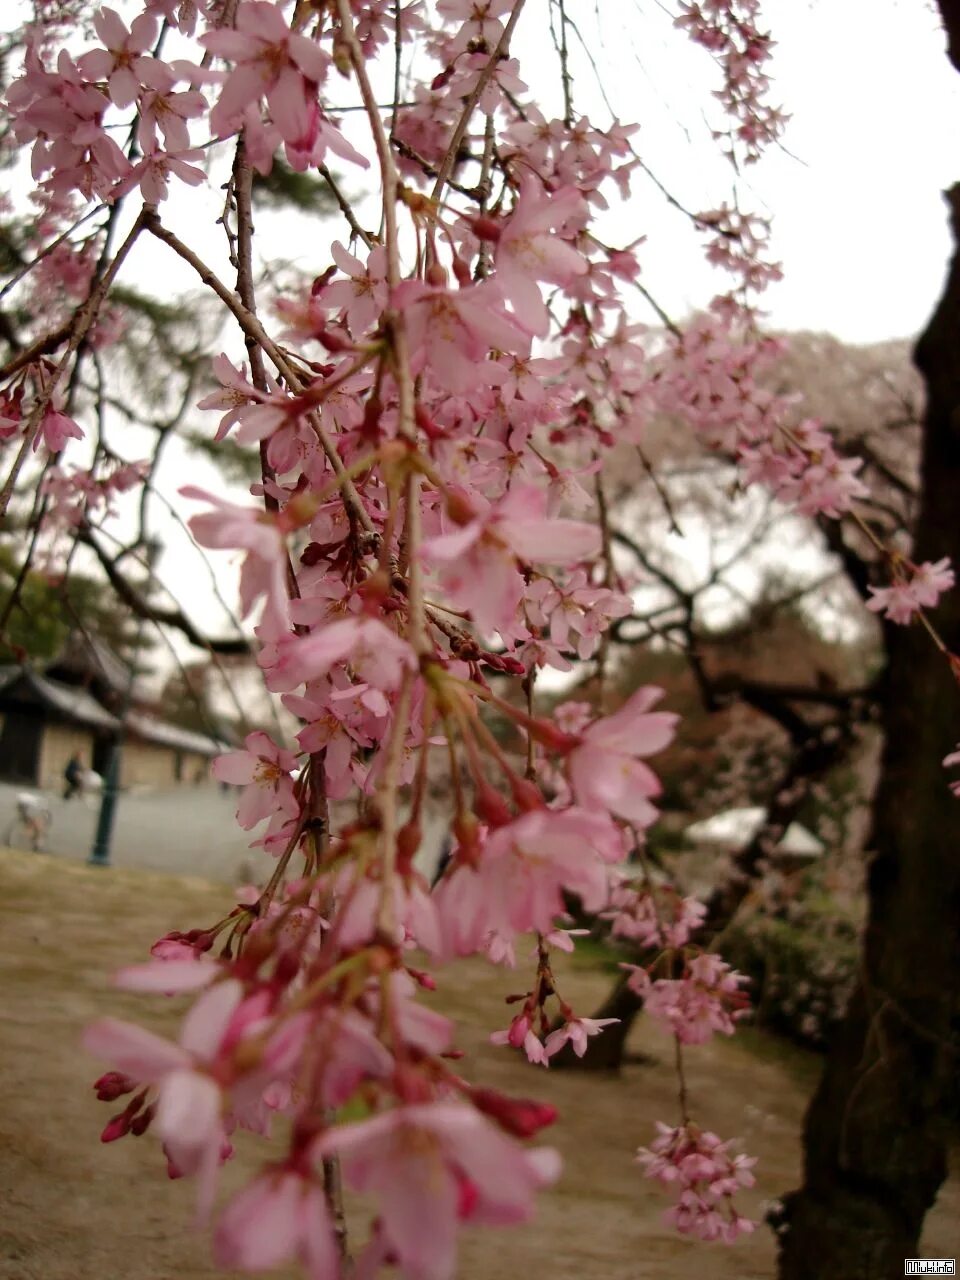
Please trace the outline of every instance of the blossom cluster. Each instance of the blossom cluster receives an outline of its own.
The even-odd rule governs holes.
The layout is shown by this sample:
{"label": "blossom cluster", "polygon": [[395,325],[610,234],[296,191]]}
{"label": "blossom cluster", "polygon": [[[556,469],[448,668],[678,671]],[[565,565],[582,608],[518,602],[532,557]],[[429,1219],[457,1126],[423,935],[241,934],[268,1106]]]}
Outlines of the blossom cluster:
{"label": "blossom cluster", "polygon": [[768,98],[771,82],[766,70],[774,45],[770,35],[759,28],[760,0],[681,0],[676,25],[686,31],[692,40],[708,49],[719,60],[723,73],[723,86],[716,94],[729,125],[718,135],[732,161],[749,164],[758,160],[763,150],[781,136],[787,118],[782,110],[769,104]]}
{"label": "blossom cluster", "polygon": [[[394,1265],[414,1280],[452,1277],[461,1225],[522,1222],[559,1171],[556,1153],[523,1144],[554,1119],[551,1108],[474,1087],[455,1068],[455,1027],[421,998],[443,961],[475,954],[511,966],[535,938],[536,971],[500,1041],[544,1065],[565,1048],[580,1055],[608,1020],[582,1017],[561,997],[549,956],[575,946],[568,899],[612,921],[613,934],[658,951],[658,975],[638,967],[631,981],[681,1044],[731,1031],[743,1008],[742,979],[715,956],[688,946],[704,909],[677,894],[628,887],[625,865],[658,815],[659,780],[650,762],[672,742],[678,718],[645,686],[614,710],[573,703],[548,715],[537,706],[537,672],[590,661],[603,673],[610,626],[634,611],[610,549],[603,475],[613,447],[639,445],[652,413],[682,414],[709,444],[737,456],[746,483],[763,483],[807,514],[842,515],[862,491],[855,460],[840,459],[820,423],[791,421],[787,399],[763,390],[756,373],[775,346],[752,331],[742,295],[657,348],[623,299],[641,271],[637,245],[605,245],[593,221],[636,169],[631,127],[593,122],[572,108],[551,119],[532,104],[508,39],[522,8],[515,0],[347,0],[307,5],[274,0],[136,0],[95,13],[93,46],[76,52],[35,31],[6,102],[14,142],[28,150],[44,228],[38,278],[63,269],[78,305],[63,334],[49,335],[28,274],[22,287],[41,355],[16,361],[0,393],[0,437],[46,457],[44,489],[54,519],[73,528],[103,517],[139,471],[101,453],[85,475],[58,462],[61,450],[83,435],[81,397],[64,394],[85,348],[118,336],[108,285],[141,236],[156,236],[212,290],[243,334],[247,364],[224,352],[211,363],[216,386],[198,401],[212,437],[259,450],[255,504],[185,487],[196,543],[237,555],[241,612],[254,629],[263,681],[299,727],[289,743],[258,729],[213,766],[216,777],[241,789],[236,820],[264,853],[264,883],[214,923],[160,939],[149,961],[118,976],[125,989],[194,996],[175,1044],[133,1025],[101,1018],[84,1041],[111,1068],[96,1084],[104,1101],[127,1100],[103,1131],[106,1142],[151,1130],[161,1141],[171,1176],[196,1177],[201,1215],[213,1212],[219,1170],[240,1131],[278,1135],[278,1157],[219,1211],[214,1239],[222,1265],[256,1270],[299,1259],[313,1280],[341,1274],[343,1245],[331,1160],[374,1210],[355,1275]],[[311,278],[291,280],[259,310],[254,286],[252,172],[267,175],[278,159],[331,182],[350,229],[318,248]],[[781,116],[766,106],[768,39],[757,30],[755,2],[683,4],[683,26],[723,60],[734,150],[752,156],[779,133]],[[683,1186],[675,1224],[706,1239],[733,1240],[746,1222],[719,1210],[750,1176],[721,1143],[686,1126],[654,1144],[653,1176]],[[223,158],[231,165],[222,222],[235,281],[222,279],[173,230],[172,188],[185,200]],[[749,293],[773,278],[763,223],[725,206],[698,219],[715,236],[707,252]],[[367,232],[329,171],[332,163],[379,169],[381,229]],[[431,884],[422,867],[428,792],[440,760],[451,854]],[[101,207],[132,226],[120,249],[102,227],[85,239],[77,214]],[[945,564],[916,569],[912,589],[920,604],[949,577]],[[337,106],[352,94],[366,135],[360,151],[346,135]],[[410,90],[384,110],[378,91],[410,57]]]}
{"label": "blossom cluster", "polygon": [[681,977],[651,979],[648,969],[628,964],[630,988],[643,997],[646,1013],[663,1023],[681,1044],[703,1044],[717,1032],[731,1036],[735,1029],[735,1022],[747,1012],[748,1003],[742,989],[748,980],[713,953],[701,952],[685,962]]}
{"label": "blossom cluster", "polygon": [[794,420],[792,397],[769,390],[761,377],[781,348],[777,340],[744,331],[742,314],[725,308],[701,317],[678,338],[659,384],[659,403],[664,412],[676,415],[688,422],[708,446],[737,460],[744,485],[761,484],[802,515],[840,517],[869,492],[857,475],[863,460],[839,456],[829,432],[815,419]]}
{"label": "blossom cluster", "polygon": [[706,906],[696,898],[681,895],[672,885],[663,885],[653,889],[638,889],[630,883],[622,882],[614,885],[611,891],[608,909],[603,914],[610,922],[611,936],[635,942],[640,948],[658,951],[683,948],[702,924],[706,913]]}
{"label": "blossom cluster", "polygon": [[895,579],[890,586],[881,588],[870,587],[871,597],[867,602],[867,608],[875,612],[882,612],[886,619],[897,624],[908,624],[925,608],[935,607],[941,595],[955,585],[955,575],[948,559],[943,558],[935,563],[927,562],[917,565],[898,560],[895,567]]}
{"label": "blossom cluster", "polygon": [[665,1218],[681,1232],[706,1240],[735,1240],[739,1235],[752,1232],[755,1225],[736,1210],[732,1198],[738,1191],[754,1184],[752,1169],[756,1159],[739,1154],[731,1155],[729,1143],[721,1141],[715,1134],[702,1131],[689,1122],[674,1128],[658,1122],[658,1135],[649,1148],[641,1147],[637,1155],[638,1162],[644,1166],[646,1176],[660,1181],[675,1192],[677,1203],[665,1213]]}

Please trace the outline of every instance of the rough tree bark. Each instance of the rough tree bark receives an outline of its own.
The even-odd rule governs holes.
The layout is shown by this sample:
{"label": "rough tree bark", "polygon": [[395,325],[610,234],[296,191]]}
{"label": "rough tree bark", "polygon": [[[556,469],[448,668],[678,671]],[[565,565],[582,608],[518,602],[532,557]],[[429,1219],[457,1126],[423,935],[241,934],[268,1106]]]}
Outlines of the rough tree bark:
{"label": "rough tree bark", "polygon": [[[921,1227],[946,1172],[945,1105],[958,1059],[950,1031],[960,989],[960,802],[950,794],[940,761],[960,738],[960,689],[947,661],[936,654],[921,626],[890,629],[884,708],[885,747],[874,809],[873,858],[868,877],[869,907],[861,981],[828,1054],[824,1075],[806,1116],[804,1185],[787,1198],[775,1224],[780,1234],[780,1280],[815,1280],[832,1274],[848,1280],[882,1280],[903,1275],[903,1258],[916,1255]],[[956,249],[939,305],[915,349],[915,361],[927,385],[920,507],[915,560],[949,555],[960,565],[960,184],[948,193]],[[960,651],[960,593],[947,596],[934,621],[951,651]],[[940,7],[949,38],[951,59],[960,71],[960,4],[942,0]]]}

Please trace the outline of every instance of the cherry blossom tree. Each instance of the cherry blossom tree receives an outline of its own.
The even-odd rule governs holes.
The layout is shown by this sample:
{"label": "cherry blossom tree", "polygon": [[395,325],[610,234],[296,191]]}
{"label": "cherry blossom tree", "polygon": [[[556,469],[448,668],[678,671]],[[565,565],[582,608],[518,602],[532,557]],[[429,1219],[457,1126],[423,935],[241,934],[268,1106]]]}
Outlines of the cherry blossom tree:
{"label": "cherry blossom tree", "polygon": [[[699,802],[694,817],[705,817],[727,806],[760,805],[765,817],[755,833],[731,858],[716,860],[700,939],[727,930],[746,898],[763,894],[765,876],[776,871],[769,856],[790,823],[805,816],[823,783],[871,751],[883,693],[884,629],[875,625],[876,601],[884,599],[883,566],[875,545],[856,524],[818,517],[803,519],[767,500],[744,512],[744,501],[725,496],[731,482],[729,466],[713,452],[704,455],[675,420],[651,423],[645,450],[670,509],[664,509],[650,475],[619,467],[608,484],[615,545],[641,565],[650,580],[652,620],[640,624],[641,609],[611,625],[612,642],[624,654],[620,678],[651,671],[650,631],[654,628],[686,670],[684,756],[667,764],[667,785],[677,773]],[[872,530],[886,540],[901,540],[916,522],[923,391],[905,342],[852,347],[820,334],[792,334],[786,351],[771,371],[770,381],[816,412],[848,450],[862,456],[871,495],[859,505]],[[561,1053],[554,1066],[613,1072],[622,1066],[631,1025],[643,1008],[643,997],[625,972],[594,1014],[616,1020],[607,1034],[592,1041],[584,1054]],[[722,787],[710,754],[725,751],[733,713],[740,724],[731,741],[743,738],[743,716],[750,717],[746,739],[764,760],[761,777],[733,777]],[[859,635],[857,660],[834,663],[796,613],[798,607],[812,619],[840,619]],[[709,550],[700,566],[669,550],[669,524],[708,530]],[[824,558],[791,577],[789,549],[819,545]],[[728,611],[721,628],[709,625],[718,595]],[[613,937],[646,948],[647,940],[617,928],[615,916]],[[689,759],[702,733],[710,745],[702,764]],[[870,806],[874,770],[867,769],[860,804]],[[741,584],[752,575],[765,585],[749,596]],[[588,697],[594,684],[587,670],[581,688]]]}
{"label": "cherry blossom tree", "polygon": [[[37,3],[19,39],[23,66],[7,90],[5,148],[29,179],[35,238],[11,285],[23,300],[23,332],[0,373],[0,430],[6,443],[0,514],[39,455],[45,463],[29,556],[65,532],[90,547],[119,592],[125,579],[103,549],[105,509],[143,470],[97,446],[91,464],[68,471],[62,462],[90,438],[81,373],[117,342],[124,318],[110,311],[148,241],[195,274],[225,338],[202,409],[218,416],[209,434],[257,451],[261,471],[247,500],[185,484],[197,544],[238,553],[240,614],[252,623],[262,677],[300,726],[292,742],[258,731],[213,767],[222,780],[244,786],[237,818],[274,866],[258,896],[153,944],[151,960],[117,975],[126,990],[194,995],[177,1043],[105,1016],[86,1031],[85,1046],[109,1068],[95,1086],[104,1101],[127,1100],[103,1130],[105,1142],[149,1131],[159,1138],[171,1177],[191,1177],[221,1265],[260,1270],[296,1258],[314,1280],[395,1265],[415,1280],[452,1277],[461,1225],[523,1222],[560,1171],[556,1152],[527,1142],[555,1119],[552,1109],[474,1086],[460,1064],[454,1025],[421,1000],[454,956],[520,963],[534,934],[534,963],[514,1016],[492,1039],[544,1066],[568,1044],[576,1054],[605,1029],[565,999],[551,956],[576,944],[565,913],[568,894],[642,935],[656,955],[629,977],[677,1044],[678,1112],[638,1154],[639,1165],[674,1197],[670,1221],[701,1240],[731,1242],[754,1226],[736,1199],[753,1181],[751,1158],[700,1125],[684,1082],[684,1053],[716,1033],[731,1034],[745,1007],[742,979],[696,938],[704,909],[652,886],[643,846],[658,813],[657,757],[679,730],[658,688],[642,687],[622,704],[547,714],[537,695],[537,672],[575,658],[608,669],[611,624],[633,614],[637,578],[616,561],[604,464],[615,447],[642,448],[646,425],[659,414],[681,420],[739,476],[803,516],[851,522],[872,542],[888,576],[873,592],[877,612],[951,655],[928,615],[954,578],[943,549],[922,538],[923,562],[888,544],[866,515],[862,459],[842,455],[828,429],[763,380],[781,345],[761,330],[756,300],[780,269],[768,256],[769,225],[734,200],[687,216],[730,287],[689,324],[640,325],[630,308],[644,289],[641,244],[608,244],[602,216],[644,167],[634,125],[589,119],[577,109],[569,45],[579,32],[563,0],[544,5],[556,44],[560,113],[553,119],[530,94],[511,41],[536,7],[521,0],[130,0],[118,9]],[[757,0],[679,0],[675,28],[712,54],[718,72],[715,141],[738,175],[780,137],[786,119],[769,94],[772,46]],[[261,272],[253,186],[280,165],[324,181],[343,219],[312,280]],[[274,1115],[286,1117],[273,1162],[217,1211],[218,1172],[243,1130],[268,1135]],[[446,776],[451,857],[433,887],[419,868],[427,790],[438,761]],[[204,248],[191,203],[210,181],[224,188],[217,252]],[[369,1230],[347,1240],[342,1188],[373,1202]],[[37,280],[69,277],[69,305],[51,321]],[[375,186],[376,211],[351,199],[331,165]],[[508,741],[490,730],[490,711],[510,725]]]}

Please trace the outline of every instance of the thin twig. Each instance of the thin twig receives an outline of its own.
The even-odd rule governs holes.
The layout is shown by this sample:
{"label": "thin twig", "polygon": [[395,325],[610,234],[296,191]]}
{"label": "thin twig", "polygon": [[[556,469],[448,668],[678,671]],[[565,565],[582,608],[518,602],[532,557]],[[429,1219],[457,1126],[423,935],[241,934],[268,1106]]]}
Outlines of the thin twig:
{"label": "thin twig", "polygon": [[[234,292],[227,287],[193,250],[161,223],[154,211],[146,218],[145,229],[165,243],[195,270],[202,283],[216,293],[235,317],[244,333],[253,337],[284,378],[290,390],[296,393],[303,392],[304,384],[291,363],[267,334],[257,316],[248,310]],[[368,532],[375,533],[376,529],[362,502],[333,441],[315,413],[309,413],[307,417],[337,478],[344,502],[353,518]],[[324,384],[324,391],[338,385],[334,379]],[[323,399],[321,394],[314,399]]]}
{"label": "thin twig", "polygon": [[347,221],[354,236],[362,241],[368,249],[372,249],[375,243],[370,234],[361,227],[350,204],[335,178],[326,165],[321,164],[318,171],[326,182],[337,204]]}
{"label": "thin twig", "polygon": [[69,362],[80,346],[95,321],[105,298],[120,268],[147,223],[150,207],[145,205],[112,261],[100,277],[85,303],[74,315],[68,330],[69,336],[66,349],[44,388],[37,397],[26,424],[23,441],[0,493],[0,518],[5,516],[18,476],[38,436],[42,420],[65,375]]}
{"label": "thin twig", "polygon": [[525,0],[517,0],[495,48],[466,101],[449,145],[441,163],[431,196],[435,202],[439,201],[459,153],[459,149],[475,107],[496,69],[498,63],[507,51],[513,31],[519,19]]}

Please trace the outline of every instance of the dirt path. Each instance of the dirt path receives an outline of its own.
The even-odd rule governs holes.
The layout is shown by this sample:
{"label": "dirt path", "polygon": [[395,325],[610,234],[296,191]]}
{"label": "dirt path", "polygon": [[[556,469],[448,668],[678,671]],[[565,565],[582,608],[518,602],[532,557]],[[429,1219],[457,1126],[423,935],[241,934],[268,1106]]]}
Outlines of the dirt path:
{"label": "dirt path", "polygon": [[[81,1026],[98,1013],[148,1019],[155,1030],[173,1032],[177,1019],[170,1005],[134,999],[108,987],[109,972],[142,956],[148,943],[167,929],[204,923],[222,908],[225,889],[202,881],[134,871],[93,871],[76,862],[0,852],[0,1206],[0,1280],[213,1280],[207,1242],[190,1228],[191,1187],[166,1181],[155,1141],[126,1139],[103,1149],[96,1139],[110,1109],[95,1101],[89,1086],[98,1070],[76,1046]],[[731,1249],[697,1245],[678,1238],[661,1223],[663,1200],[630,1160],[637,1144],[649,1140],[655,1118],[671,1116],[676,1108],[666,1042],[640,1027],[635,1047],[654,1053],[659,1065],[629,1068],[619,1080],[596,1080],[526,1068],[513,1056],[485,1044],[487,1030],[504,1022],[503,994],[511,989],[510,975],[467,964],[447,972],[447,993],[439,1003],[464,1019],[462,1042],[483,1081],[556,1103],[563,1115],[551,1138],[565,1153],[565,1174],[530,1227],[467,1236],[457,1280],[511,1280],[548,1274],[551,1280],[740,1280],[773,1276],[773,1240],[765,1229]],[[689,1085],[701,1119],[724,1136],[741,1135],[749,1152],[760,1157],[757,1190],[743,1202],[750,1213],[797,1181],[798,1125],[817,1063],[749,1033],[690,1055]],[[954,1176],[930,1217],[924,1251],[927,1256],[955,1256],[960,1238],[960,1182]],[[573,967],[564,978],[564,994],[581,1011],[589,1012],[608,977],[589,968]],[[236,1185],[255,1167],[260,1153],[250,1141],[224,1172],[225,1190]]]}

